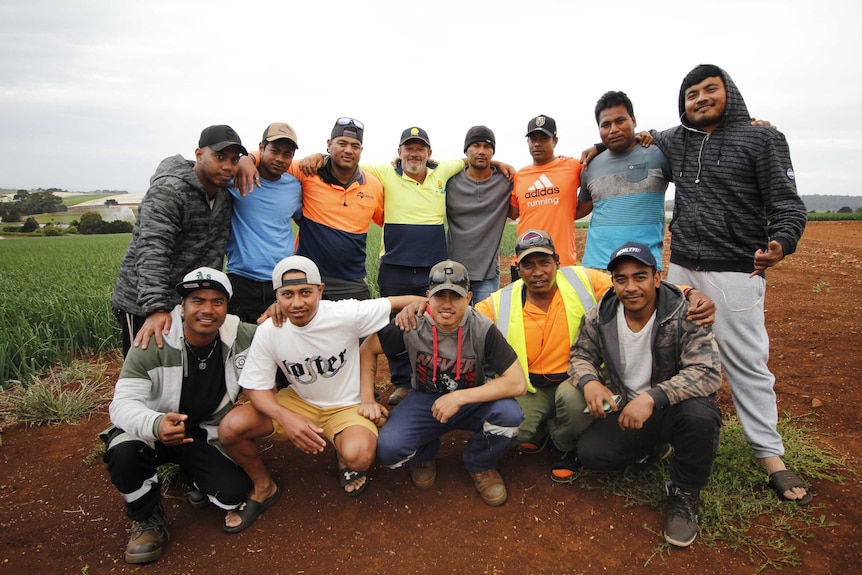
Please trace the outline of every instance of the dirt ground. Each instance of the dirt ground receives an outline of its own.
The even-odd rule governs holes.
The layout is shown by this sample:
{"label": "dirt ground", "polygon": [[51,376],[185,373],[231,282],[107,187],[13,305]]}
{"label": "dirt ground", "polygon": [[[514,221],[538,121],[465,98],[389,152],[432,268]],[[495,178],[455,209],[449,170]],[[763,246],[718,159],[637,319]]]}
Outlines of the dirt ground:
{"label": "dirt ground", "polygon": [[[645,507],[623,507],[623,499],[576,486],[554,486],[548,477],[549,453],[527,456],[509,452],[500,464],[509,489],[509,501],[499,509],[483,505],[459,459],[465,436],[455,434],[444,441],[435,488],[421,491],[412,486],[407,472],[373,468],[371,488],[356,500],[340,494],[330,449],[318,456],[304,456],[287,443],[268,444],[264,457],[285,495],[246,532],[230,536],[220,530],[224,513],[211,506],[197,511],[177,495],[165,500],[173,537],[160,561],[150,566],[129,566],[122,561],[128,526],[121,499],[110,484],[101,461],[87,462],[97,444],[95,435],[109,424],[106,413],[75,425],[7,428],[0,436],[0,574],[47,574],[158,573],[422,574],[471,573],[503,575],[529,573],[753,573],[756,567],[746,556],[720,544],[712,550],[698,541],[688,550],[676,550],[643,566],[661,541],[663,514]],[[772,345],[771,367],[776,375],[780,411],[794,416],[815,411],[819,438],[847,456],[848,467],[858,470],[861,454],[859,406],[862,402],[859,367],[862,302],[862,222],[810,222],[797,252],[768,274],[767,319]],[[862,523],[861,477],[851,475],[843,485],[814,480],[816,513],[837,526],[815,530],[813,539],[798,545],[802,559],[801,574],[859,573],[862,561],[858,524]],[[725,388],[719,399],[726,414],[733,411]],[[823,406],[811,408],[816,398]]]}

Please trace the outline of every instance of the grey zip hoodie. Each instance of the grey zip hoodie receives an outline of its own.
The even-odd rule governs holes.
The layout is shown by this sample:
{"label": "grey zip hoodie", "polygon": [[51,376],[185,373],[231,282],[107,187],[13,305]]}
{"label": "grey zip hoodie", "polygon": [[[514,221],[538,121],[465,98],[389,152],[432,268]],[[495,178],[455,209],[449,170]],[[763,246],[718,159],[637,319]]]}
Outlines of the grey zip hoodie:
{"label": "grey zip hoodie", "polygon": [[177,154],[162,161],[151,179],[149,188],[140,205],[130,244],[122,261],[112,300],[114,308],[143,317],[158,311],[170,311],[181,300],[174,288],[190,270],[203,266],[221,270],[223,266],[232,210],[232,199],[227,189],[220,188],[217,192],[211,209],[203,187],[193,169],[194,163]]}
{"label": "grey zip hoodie", "polygon": [[743,98],[730,76],[721,70],[728,98],[721,122],[710,135],[690,125],[685,115],[684,87],[679,91],[679,111],[682,125],[660,132],[651,131],[658,145],[671,163],[676,188],[674,213],[671,225],[671,262],[693,270],[750,272],[754,271],[754,255],[757,249],[766,250],[768,241],[775,240],[782,245],[785,257],[794,252],[807,222],[805,205],[798,195],[788,145],[783,134],[772,127],[753,126]]}

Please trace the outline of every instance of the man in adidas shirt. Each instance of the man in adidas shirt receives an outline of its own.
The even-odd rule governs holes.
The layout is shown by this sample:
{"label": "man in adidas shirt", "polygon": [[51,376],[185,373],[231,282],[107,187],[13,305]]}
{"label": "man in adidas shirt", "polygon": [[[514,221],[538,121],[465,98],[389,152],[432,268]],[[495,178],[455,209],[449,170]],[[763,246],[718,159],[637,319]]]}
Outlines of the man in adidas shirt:
{"label": "man in adidas shirt", "polygon": [[557,158],[553,152],[558,141],[555,119],[540,114],[529,122],[526,136],[533,163],[519,170],[515,175],[509,217],[514,220],[519,218],[516,234],[520,236],[529,230],[545,230],[551,235],[562,266],[576,265],[577,260],[574,231],[574,221],[587,214],[589,210],[578,210],[578,194],[582,164],[576,158]]}

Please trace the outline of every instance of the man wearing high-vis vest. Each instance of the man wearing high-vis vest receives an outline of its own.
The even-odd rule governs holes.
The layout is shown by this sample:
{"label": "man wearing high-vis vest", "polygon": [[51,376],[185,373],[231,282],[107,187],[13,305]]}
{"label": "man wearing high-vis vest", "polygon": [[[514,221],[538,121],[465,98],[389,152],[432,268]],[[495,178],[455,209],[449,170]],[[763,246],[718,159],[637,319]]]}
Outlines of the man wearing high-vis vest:
{"label": "man wearing high-vis vest", "polygon": [[[576,453],[577,439],[593,420],[584,410],[586,406],[582,392],[571,383],[567,373],[570,350],[579,330],[582,318],[612,285],[611,277],[603,272],[578,266],[561,266],[551,236],[543,230],[528,230],[518,238],[515,249],[516,261],[520,279],[499,290],[475,306],[476,310],[492,320],[515,350],[528,382],[528,394],[516,398],[525,414],[517,439],[520,452],[533,453],[541,451],[550,438],[552,445],[551,479],[558,483],[572,483],[577,477],[581,466]],[[715,307],[711,300],[697,290],[685,289],[692,310],[686,318],[701,325],[711,325]]]}

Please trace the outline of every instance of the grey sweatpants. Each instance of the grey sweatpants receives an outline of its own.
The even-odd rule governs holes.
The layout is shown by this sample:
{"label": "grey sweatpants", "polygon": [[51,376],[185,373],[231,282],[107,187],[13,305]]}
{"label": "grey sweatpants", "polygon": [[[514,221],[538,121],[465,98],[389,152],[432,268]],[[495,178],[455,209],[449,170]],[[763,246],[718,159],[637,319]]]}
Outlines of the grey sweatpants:
{"label": "grey sweatpants", "polygon": [[762,276],[749,277],[747,273],[729,272],[696,271],[671,263],[667,281],[679,285],[689,285],[706,293],[717,304],[716,319],[713,329],[720,352],[722,366],[731,388],[734,405],[747,441],[752,447],[757,458],[784,455],[784,446],[777,429],[778,412],[774,387],[775,378],[768,368],[769,338],[765,328],[764,305],[766,282]]}

